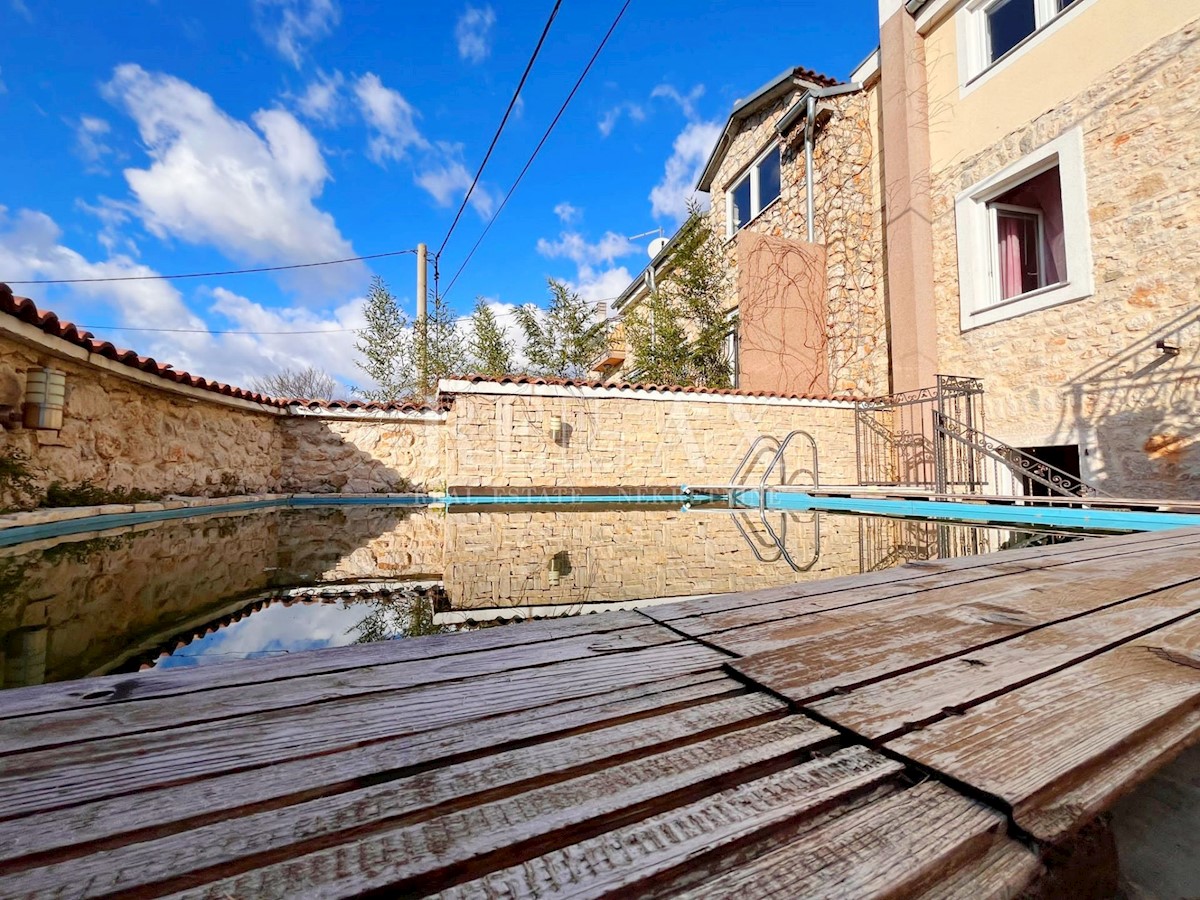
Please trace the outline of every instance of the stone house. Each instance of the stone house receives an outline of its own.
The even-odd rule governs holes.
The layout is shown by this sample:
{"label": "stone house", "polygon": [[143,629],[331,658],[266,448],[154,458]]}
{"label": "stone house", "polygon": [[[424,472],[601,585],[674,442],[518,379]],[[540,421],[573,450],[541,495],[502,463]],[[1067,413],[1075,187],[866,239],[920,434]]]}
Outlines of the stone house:
{"label": "stone house", "polygon": [[[882,395],[928,389],[941,373],[982,379],[987,436],[995,445],[1024,451],[1117,496],[1200,497],[1200,448],[1196,441],[1200,353],[1200,6],[1187,0],[880,0],[880,45],[843,85],[804,69],[791,69],[737,105],[697,185],[712,199],[707,216],[726,253],[728,305],[740,313],[737,368],[740,388]],[[649,274],[670,278],[669,245],[617,302],[627,309],[645,295]],[[805,168],[810,149],[813,186],[809,192]]]}
{"label": "stone house", "polygon": [[[781,393],[875,394],[887,389],[886,336],[879,293],[883,275],[878,169],[874,159],[871,91],[858,84],[841,84],[824,75],[799,67],[788,70],[736,104],[700,179],[699,190],[711,194],[706,218],[726,261],[726,308],[739,314],[736,331],[731,331],[729,352],[740,388]],[[653,285],[671,277],[671,257],[677,234],[613,304],[625,313],[646,297]],[[636,368],[621,350],[604,361]],[[814,190],[808,191],[807,170],[812,169]]]}
{"label": "stone house", "polygon": [[1188,0],[880,0],[880,47],[852,77],[875,89],[884,192],[887,308],[893,392],[927,387],[938,372],[981,378],[985,387],[986,431],[1002,444],[1023,449],[1117,496],[1200,497],[1200,449],[1196,446],[1200,347],[1200,5]]}

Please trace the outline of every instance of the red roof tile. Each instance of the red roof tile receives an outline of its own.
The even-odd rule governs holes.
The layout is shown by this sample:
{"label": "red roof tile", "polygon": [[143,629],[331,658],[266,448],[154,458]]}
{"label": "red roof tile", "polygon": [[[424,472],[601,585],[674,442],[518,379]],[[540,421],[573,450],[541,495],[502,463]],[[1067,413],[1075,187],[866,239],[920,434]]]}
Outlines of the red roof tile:
{"label": "red roof tile", "polygon": [[677,385],[663,385],[644,383],[618,382],[515,374],[502,376],[467,375],[453,376],[457,380],[464,380],[475,384],[484,383],[540,385],[585,388],[602,388],[631,391],[660,392],[783,399],[836,401],[851,402],[866,399],[858,396],[785,393]]}
{"label": "red roof tile", "polygon": [[317,400],[276,398],[176,370],[172,366],[118,347],[107,341],[97,341],[91,332],[80,330],[72,323],[63,321],[53,312],[40,310],[31,299],[16,296],[7,284],[0,283],[0,313],[5,313],[33,326],[47,334],[119,363],[178,384],[182,384],[223,395],[278,408],[299,405],[311,408],[354,409],[403,412],[433,410],[437,408],[428,404],[405,401],[385,403],[351,400]]}

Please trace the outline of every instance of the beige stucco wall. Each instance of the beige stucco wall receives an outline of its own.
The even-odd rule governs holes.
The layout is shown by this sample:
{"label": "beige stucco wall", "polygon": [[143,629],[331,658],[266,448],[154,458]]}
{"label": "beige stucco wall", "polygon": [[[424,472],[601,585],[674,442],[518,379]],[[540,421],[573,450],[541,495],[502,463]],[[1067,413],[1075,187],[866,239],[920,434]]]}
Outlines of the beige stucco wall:
{"label": "beige stucco wall", "polygon": [[[882,222],[879,200],[879,169],[873,134],[874,87],[821,102],[832,108],[832,114],[819,131],[814,153],[815,242],[825,247],[826,318],[829,383],[831,392],[874,396],[887,392],[888,374],[885,318],[882,293],[883,267]],[[777,136],[775,126],[782,114],[802,95],[799,88],[744,120],[713,178],[709,216],[713,231],[724,244],[728,261],[730,308],[737,302],[738,266],[736,238],[727,240],[727,190]],[[781,197],[744,228],[760,234],[797,241],[807,240],[803,137],[802,122],[786,134],[781,162]]]}
{"label": "beige stucco wall", "polygon": [[[0,424],[0,452],[12,447],[25,451],[40,470],[39,481],[43,487],[55,480],[71,485],[86,481],[104,489],[138,489],[154,493],[204,494],[270,491],[279,478],[281,445],[274,412],[256,411],[207,399],[200,390],[193,396],[132,379],[82,361],[52,355],[43,348],[0,333],[0,384],[8,384],[19,406],[28,370],[50,365],[66,373],[66,396],[62,430],[56,432],[26,429],[11,421]],[[0,508],[12,501],[0,497]],[[0,399],[0,403],[12,404],[11,397]]]}
{"label": "beige stucco wall", "polygon": [[926,34],[925,45],[930,112],[930,146],[933,171],[961,162],[1049,111],[1053,110],[1107,78],[1114,67],[1192,22],[1200,11],[1195,0],[1095,0],[1083,8],[1069,13],[1061,28],[1019,54],[997,75],[965,92],[961,89],[956,14],[946,17]]}
{"label": "beige stucco wall", "polygon": [[[1149,18],[1158,29],[1174,21],[1178,30],[1125,60],[1115,60],[1087,86],[963,160],[940,168],[933,176],[935,271],[939,361],[943,371],[981,377],[985,383],[988,432],[1017,447],[1076,442],[1086,449],[1084,475],[1115,495],[1200,497],[1200,390],[1200,81],[1200,22],[1177,27],[1185,5],[1195,14],[1195,4],[1129,2],[1129,17],[1114,0],[1101,0],[1057,36],[1074,43],[1048,43],[1030,52],[1030,65],[1044,65],[1038,81],[1054,86],[1060,65],[1095,66],[1098,23],[1115,32],[1099,47],[1108,53],[1126,45],[1114,33],[1126,28],[1142,36]],[[1081,127],[1096,290],[1092,297],[963,332],[960,325],[954,198],[958,193],[1076,126]],[[931,131],[945,161],[950,131],[936,126]],[[1179,356],[1164,356],[1154,345],[1161,338],[1182,348]],[[1002,75],[1019,87],[1026,75],[1015,69]]]}
{"label": "beige stucco wall", "polygon": [[[529,391],[519,394],[476,393],[456,395],[446,420],[452,436],[447,447],[446,479],[449,486],[657,486],[725,484],[753,439],[764,432],[781,436],[796,428],[811,430],[820,448],[820,476],[823,484],[850,484],[856,477],[854,414],[851,405],[792,402],[712,402],[671,394],[669,399],[642,399],[634,392],[612,391],[609,396],[545,396]],[[808,478],[805,452],[798,441],[788,453],[798,484]],[[560,441],[554,441],[554,419],[563,423]]]}
{"label": "beige stucco wall", "polygon": [[342,419],[328,417],[300,416],[284,418],[278,423],[282,433],[282,464],[279,488],[288,492],[313,492],[379,493],[436,489],[443,479],[447,428],[442,417],[394,416],[380,415],[372,418]]}

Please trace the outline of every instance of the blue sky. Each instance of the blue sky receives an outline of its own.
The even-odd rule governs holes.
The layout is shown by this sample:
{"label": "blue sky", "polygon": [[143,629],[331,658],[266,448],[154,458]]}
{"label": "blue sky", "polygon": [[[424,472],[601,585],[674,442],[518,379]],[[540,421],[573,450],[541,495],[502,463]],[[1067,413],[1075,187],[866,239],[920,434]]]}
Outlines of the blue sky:
{"label": "blue sky", "polygon": [[[440,244],[553,4],[548,0],[372,3],[349,0],[121,0],[114,2],[0,0],[6,50],[0,62],[0,111],[7,135],[0,149],[0,280],[163,274],[297,263]],[[483,295],[503,314],[517,304],[544,301],[546,277],[566,279],[591,300],[617,295],[643,264],[647,240],[627,237],[656,228],[675,230],[698,172],[733,103],[788,67],[801,64],[844,79],[877,43],[876,2],[633,0],[618,29],[526,177],[451,293],[450,304],[465,313]],[[98,334],[192,372],[241,384],[284,366],[319,364],[347,384],[357,383],[353,332],[370,276],[382,275],[411,312],[414,283],[413,257],[281,274],[71,286],[15,286],[16,291],[82,325],[194,329],[194,334],[94,329]],[[622,5],[621,0],[566,0],[481,183],[441,258],[445,287]],[[221,334],[217,331],[328,331],[323,334]]]}

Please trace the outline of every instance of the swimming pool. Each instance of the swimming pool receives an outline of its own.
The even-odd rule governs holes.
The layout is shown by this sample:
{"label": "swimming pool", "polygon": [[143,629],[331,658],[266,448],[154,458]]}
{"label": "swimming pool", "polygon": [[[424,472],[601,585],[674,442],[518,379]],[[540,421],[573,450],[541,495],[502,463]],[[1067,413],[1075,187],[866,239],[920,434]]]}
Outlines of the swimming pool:
{"label": "swimming pool", "polygon": [[694,596],[762,588],[882,569],[916,560],[994,552],[1032,544],[1070,540],[1089,532],[1048,527],[989,526],[855,514],[833,510],[773,510],[765,523],[757,510],[733,510],[661,493],[638,503],[601,495],[515,504],[493,496],[437,505],[411,500],[375,503],[323,497],[286,504],[231,504],[200,515],[188,510],[162,510],[156,518],[129,515],[74,523],[74,533],[45,534],[0,548],[0,637],[5,687],[156,667],[199,666],[368,641],[482,628],[533,618],[627,609]]}

